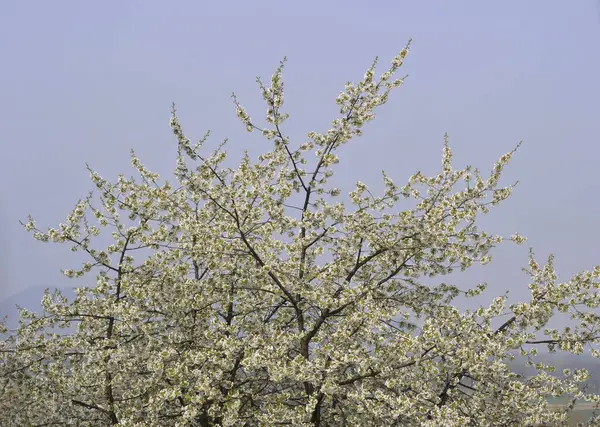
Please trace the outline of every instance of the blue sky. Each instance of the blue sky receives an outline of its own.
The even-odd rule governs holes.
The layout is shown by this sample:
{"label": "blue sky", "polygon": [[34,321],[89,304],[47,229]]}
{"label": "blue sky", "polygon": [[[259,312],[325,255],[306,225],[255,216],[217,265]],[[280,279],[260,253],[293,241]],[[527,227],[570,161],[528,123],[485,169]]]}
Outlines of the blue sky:
{"label": "blue sky", "polygon": [[[62,1],[1,2],[0,9],[0,85],[2,92],[0,99],[0,201],[0,300],[30,287],[70,286],[58,269],[77,267],[81,258],[72,255],[68,246],[38,243],[17,223],[31,213],[41,227],[61,223],[79,198],[92,189],[85,166],[86,161],[105,178],[114,179],[118,173],[133,174],[128,158],[131,147],[148,167],[167,176],[173,171],[176,144],[168,126],[171,102],[176,102],[186,133],[198,139],[210,128],[213,145],[229,137],[229,154],[236,160],[246,148],[255,154],[267,149],[268,142],[247,133],[237,120],[230,96],[234,90],[251,115],[258,117],[265,111],[254,77],[269,78],[284,55],[289,59],[284,73],[289,135],[299,144],[309,130],[325,131],[337,112],[334,100],[346,80],[358,81],[375,56],[380,56],[381,71],[411,37],[414,42],[404,70],[410,77],[365,129],[364,136],[341,149],[336,182],[347,190],[357,179],[379,189],[382,168],[400,184],[418,169],[429,174],[438,172],[444,132],[449,132],[457,166],[472,164],[487,172],[499,156],[525,141],[506,172],[504,183],[520,180],[514,195],[481,222],[493,233],[510,234],[519,230],[542,260],[552,251],[562,278],[600,263],[598,140],[600,131],[600,5],[597,0],[562,1],[540,0],[491,2],[469,1],[322,1],[282,2],[112,1],[94,2]],[[459,278],[468,286],[487,279],[491,288],[486,296],[502,294],[508,288],[517,298],[526,296],[527,277],[519,270],[527,263],[527,248],[507,244],[496,251],[493,263]]]}

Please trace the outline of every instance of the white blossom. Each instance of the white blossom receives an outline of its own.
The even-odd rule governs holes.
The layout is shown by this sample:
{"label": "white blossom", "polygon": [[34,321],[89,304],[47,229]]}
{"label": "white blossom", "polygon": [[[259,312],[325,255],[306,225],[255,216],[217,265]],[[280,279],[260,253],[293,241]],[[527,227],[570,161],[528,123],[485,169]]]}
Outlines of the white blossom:
{"label": "white blossom", "polygon": [[[377,194],[360,180],[343,201],[331,201],[343,191],[328,184],[340,160],[339,147],[356,137],[405,78],[392,79],[409,54],[407,45],[377,80],[374,62],[358,83],[348,82],[336,100],[340,112],[327,131],[307,133],[307,140],[296,142],[285,133],[283,60],[267,86],[257,79],[266,105],[265,126],[260,128],[233,95],[237,116],[248,131],[257,130],[274,145],[254,161],[246,154],[236,168],[225,168],[225,142],[210,154],[202,151],[208,133],[195,145],[185,134],[174,109],[169,123],[177,141],[176,186],[163,182],[131,151],[131,162],[140,180],[119,175],[113,184],[88,167],[97,194],[79,201],[63,225],[43,231],[30,216],[23,227],[41,242],[67,243],[88,258],[81,267],[62,270],[67,277],[87,279],[87,286],[77,288],[75,300],[69,301],[58,292],[44,295],[42,315],[22,310],[19,330],[11,331],[0,325],[0,425],[163,426],[517,426],[566,425],[568,413],[550,408],[546,398],[563,396],[600,403],[600,396],[584,392],[589,373],[583,370],[554,373],[553,367],[540,363],[536,349],[546,347],[579,355],[585,351],[598,358],[600,266],[574,275],[570,280],[558,282],[552,255],[542,266],[531,251],[527,270],[530,298],[509,304],[508,296],[491,289],[490,303],[472,311],[459,309],[453,304],[458,295],[475,296],[486,292],[486,283],[460,287],[451,283],[434,284],[430,280],[491,261],[491,249],[506,240],[521,244],[526,239],[515,232],[509,240],[478,228],[480,216],[508,198],[517,183],[500,188],[501,174],[516,150],[500,157],[488,177],[470,166],[456,170],[448,136],[444,136],[441,171],[431,177],[415,171],[403,187],[390,174],[383,172],[384,194]],[[507,364],[519,356],[534,366],[538,373],[528,380],[511,372]],[[572,325],[559,330],[547,326],[558,312],[569,314]],[[94,238],[109,227],[111,241],[101,247]],[[397,203],[412,198],[412,208]]]}

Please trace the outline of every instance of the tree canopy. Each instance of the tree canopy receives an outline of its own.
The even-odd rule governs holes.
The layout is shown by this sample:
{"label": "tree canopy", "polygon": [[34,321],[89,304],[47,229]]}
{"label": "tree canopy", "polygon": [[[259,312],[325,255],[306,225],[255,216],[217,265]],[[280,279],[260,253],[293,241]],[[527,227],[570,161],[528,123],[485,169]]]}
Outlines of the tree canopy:
{"label": "tree canopy", "polygon": [[[503,237],[479,229],[478,218],[509,197],[515,185],[500,186],[501,175],[517,148],[501,156],[487,175],[470,166],[455,170],[448,138],[444,139],[441,171],[432,177],[415,172],[403,187],[383,172],[383,194],[375,194],[360,180],[346,196],[329,184],[338,161],[338,148],[361,135],[364,125],[375,117],[375,111],[405,79],[396,77],[410,49],[407,44],[377,79],[374,61],[357,84],[348,82],[336,100],[340,112],[327,132],[311,131],[299,144],[285,134],[283,60],[267,84],[257,79],[267,110],[263,128],[233,96],[237,116],[249,132],[261,132],[272,148],[254,160],[246,153],[236,168],[225,167],[224,143],[204,154],[208,134],[195,144],[186,136],[174,109],[169,123],[178,142],[174,186],[145,167],[132,149],[131,162],[139,176],[108,181],[88,166],[96,191],[78,202],[64,224],[41,231],[31,216],[23,225],[38,241],[68,244],[89,258],[79,269],[62,270],[66,276],[76,278],[95,273],[88,286],[76,288],[76,299],[69,301],[58,292],[45,294],[42,314],[22,310],[20,326],[0,341],[0,425],[149,426],[531,426],[566,425],[570,409],[556,410],[548,406],[548,397],[566,397],[600,404],[600,396],[586,391],[587,370],[557,372],[536,360],[538,349],[599,356],[599,267],[579,273],[566,282],[558,282],[552,257],[540,265],[531,251],[527,269],[530,299],[510,305],[504,293],[476,310],[459,310],[454,301],[483,293],[486,283],[467,288],[431,280],[491,260],[490,251],[504,241],[525,242],[519,234]],[[508,364],[516,358],[526,358],[537,374],[526,378],[510,371]],[[570,315],[571,326],[551,330],[547,323],[559,313]],[[94,244],[103,232],[115,240],[105,248]]]}

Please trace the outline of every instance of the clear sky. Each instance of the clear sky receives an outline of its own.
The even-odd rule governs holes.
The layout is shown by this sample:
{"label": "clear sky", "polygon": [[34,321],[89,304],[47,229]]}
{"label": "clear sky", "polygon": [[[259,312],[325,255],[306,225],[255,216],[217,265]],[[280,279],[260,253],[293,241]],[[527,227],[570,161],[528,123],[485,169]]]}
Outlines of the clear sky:
{"label": "clear sky", "polygon": [[[198,139],[210,128],[214,145],[228,136],[230,154],[237,159],[245,148],[256,154],[267,148],[268,142],[247,133],[237,120],[230,95],[234,90],[251,115],[261,117],[265,111],[254,77],[269,78],[283,56],[289,57],[284,74],[287,92],[286,101],[291,117],[286,130],[298,144],[309,130],[325,131],[337,111],[334,101],[346,80],[358,81],[375,56],[379,56],[382,70],[411,37],[414,43],[404,70],[410,77],[365,129],[365,135],[343,148],[336,181],[347,189],[358,179],[378,189],[383,168],[401,185],[416,170],[431,174],[439,170],[443,133],[449,132],[457,166],[472,164],[487,172],[499,156],[525,141],[505,175],[505,183],[520,180],[514,195],[481,222],[493,233],[522,233],[542,260],[553,251],[562,278],[600,263],[598,147],[600,129],[600,5],[597,0],[411,1],[149,1],[6,1],[0,2],[0,147],[0,300],[30,287],[70,286],[58,269],[77,267],[81,259],[70,252],[68,246],[38,243],[17,223],[31,213],[41,227],[62,222],[77,200],[93,188],[84,165],[86,161],[104,177],[115,180],[117,173],[133,174],[128,151],[132,147],[149,168],[170,177],[174,166],[176,143],[168,127],[170,104],[176,101],[186,133]],[[486,295],[501,294],[508,288],[516,296],[526,296],[527,277],[519,270],[527,263],[527,248],[507,244],[497,250],[493,263],[460,278],[467,286],[486,279],[492,288]]]}

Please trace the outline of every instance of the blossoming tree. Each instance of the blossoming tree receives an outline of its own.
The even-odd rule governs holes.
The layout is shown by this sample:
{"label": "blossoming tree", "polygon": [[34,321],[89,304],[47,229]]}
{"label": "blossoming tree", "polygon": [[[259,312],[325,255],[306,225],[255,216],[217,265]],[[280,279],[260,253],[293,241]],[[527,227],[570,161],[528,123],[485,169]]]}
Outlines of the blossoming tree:
{"label": "blossoming tree", "polygon": [[[239,119],[249,132],[260,131],[273,147],[254,161],[246,154],[236,169],[223,167],[226,154],[222,145],[209,155],[200,153],[207,136],[194,145],[184,133],[174,109],[170,125],[178,141],[176,186],[163,182],[132,153],[132,163],[140,177],[110,182],[89,169],[99,194],[79,201],[65,223],[42,232],[31,217],[24,225],[38,241],[67,243],[88,258],[79,270],[63,270],[68,278],[97,273],[89,287],[78,288],[74,302],[57,293],[45,293],[41,315],[23,310],[19,327],[0,342],[0,425],[249,426],[461,426],[566,425],[569,411],[549,408],[547,397],[559,396],[599,403],[600,396],[585,392],[586,371],[555,373],[552,367],[535,362],[538,347],[580,354],[586,350],[597,358],[600,267],[577,274],[569,281],[558,284],[552,258],[540,266],[531,253],[528,267],[530,299],[511,305],[500,295],[484,308],[462,311],[451,304],[460,295],[469,297],[482,293],[485,283],[470,290],[447,284],[428,285],[428,279],[490,261],[490,250],[505,239],[521,243],[526,239],[516,234],[507,239],[478,230],[477,217],[508,198],[514,186],[499,187],[500,176],[515,150],[501,156],[487,177],[474,168],[453,169],[451,151],[446,137],[440,174],[428,177],[416,172],[403,187],[383,173],[384,194],[375,195],[360,181],[343,202],[328,182],[338,162],[337,149],[357,136],[403,80],[394,77],[408,53],[408,44],[393,60],[390,68],[375,79],[375,61],[358,84],[348,83],[336,100],[340,113],[326,133],[310,132],[306,141],[296,144],[286,135],[282,73],[283,61],[267,85],[257,80],[268,108],[263,129],[233,97]],[[527,358],[538,372],[527,379],[511,372],[507,364],[516,357]],[[548,329],[548,322],[559,312],[571,316],[571,326],[560,330]],[[96,247],[94,237],[109,229],[115,242],[105,248]],[[415,207],[403,210],[396,207],[404,199],[412,199]]]}

